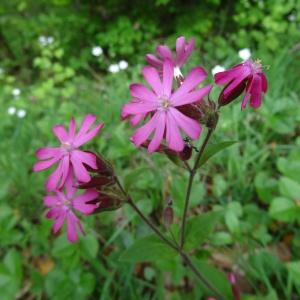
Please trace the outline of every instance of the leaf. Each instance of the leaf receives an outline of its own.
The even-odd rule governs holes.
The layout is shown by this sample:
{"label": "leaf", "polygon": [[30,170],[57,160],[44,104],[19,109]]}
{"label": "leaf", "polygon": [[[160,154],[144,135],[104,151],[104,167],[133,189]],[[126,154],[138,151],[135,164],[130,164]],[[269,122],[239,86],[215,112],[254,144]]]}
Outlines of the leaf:
{"label": "leaf", "polygon": [[176,256],[176,252],[164,243],[157,237],[153,235],[148,236],[137,240],[136,242],[123,252],[119,259],[121,261],[125,261],[133,263],[144,262],[154,262],[157,260],[166,260],[172,258]]}
{"label": "leaf", "polygon": [[286,264],[289,274],[290,277],[295,284],[300,285],[300,261],[295,261]]}
{"label": "leaf", "polygon": [[90,234],[86,236],[81,240],[81,244],[83,252],[88,254],[90,257],[95,258],[97,255],[99,249],[99,245],[96,238],[91,234]]}
{"label": "leaf", "polygon": [[231,233],[239,233],[240,231],[240,226],[239,217],[241,217],[243,212],[242,211],[242,207],[240,203],[236,201],[232,201],[234,202],[229,203],[226,210],[225,215],[225,222]]}
{"label": "leaf", "polygon": [[290,198],[294,200],[296,200],[300,199],[300,184],[297,182],[287,177],[281,177],[279,181],[279,188],[282,195]]}
{"label": "leaf", "polygon": [[[231,287],[229,281],[224,273],[220,271],[216,268],[208,264],[207,262],[200,260],[193,259],[193,261],[199,270],[206,278],[219,292],[226,300],[233,300],[233,297]],[[199,281],[199,284],[202,288],[207,294],[207,296],[213,296],[211,291],[205,286],[201,283]]]}
{"label": "leaf", "polygon": [[207,212],[209,213],[202,214],[189,219],[187,223],[186,231],[185,246],[186,249],[189,250],[199,246],[200,245],[207,239],[212,232],[215,226],[219,220],[221,216],[221,212]]}
{"label": "leaf", "polygon": [[226,141],[220,143],[208,145],[203,153],[199,163],[198,168],[205,164],[206,161],[216,154],[224,149],[233,145],[238,142],[236,141]]}
{"label": "leaf", "polygon": [[300,211],[300,208],[295,204],[293,200],[287,198],[281,197],[277,197],[272,200],[271,205],[269,209],[269,214],[274,218],[281,221],[293,221],[298,215]]}
{"label": "leaf", "polygon": [[261,200],[265,203],[270,203],[270,202],[274,196],[278,193],[278,181],[273,178],[266,172],[259,172],[255,177],[255,182],[254,180],[256,191],[260,199]]}

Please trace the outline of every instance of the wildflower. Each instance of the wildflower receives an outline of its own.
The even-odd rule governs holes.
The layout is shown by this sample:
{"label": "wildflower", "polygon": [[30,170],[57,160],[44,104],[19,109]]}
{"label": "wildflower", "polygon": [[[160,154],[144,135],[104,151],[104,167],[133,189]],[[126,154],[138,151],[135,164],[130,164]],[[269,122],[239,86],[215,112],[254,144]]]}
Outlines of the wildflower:
{"label": "wildflower", "polygon": [[46,46],[47,44],[47,37],[43,36],[40,36],[38,40],[39,40],[39,42],[42,46]]}
{"label": "wildflower", "polygon": [[214,75],[217,73],[225,71],[225,68],[223,66],[217,65],[211,70],[213,76]]}
{"label": "wildflower", "polygon": [[147,54],[145,58],[148,63],[159,70],[162,70],[163,66],[164,60],[168,59],[171,60],[174,66],[175,77],[181,75],[180,69],[186,62],[192,53],[195,46],[195,41],[192,37],[188,42],[185,41],[185,37],[181,37],[177,38],[176,43],[176,54],[174,58],[171,50],[167,46],[163,45],[159,45],[156,49],[157,56],[151,54]]}
{"label": "wildflower", "polygon": [[87,169],[88,166],[93,169],[97,169],[96,156],[92,153],[79,150],[80,146],[89,141],[95,136],[103,126],[103,124],[99,124],[91,129],[92,126],[96,119],[95,115],[89,114],[84,118],[77,134],[76,133],[76,123],[74,119],[71,119],[68,133],[65,129],[63,125],[57,125],[52,128],[55,135],[59,140],[61,144],[60,147],[48,147],[37,149],[36,156],[40,161],[36,163],[33,168],[34,171],[40,171],[48,168],[57,163],[58,163],[58,167],[48,178],[45,185],[48,191],[52,191],[60,188],[63,186],[70,171],[74,171],[75,176],[79,182],[88,182],[91,178]]}
{"label": "wildflower", "polygon": [[17,111],[17,117],[22,118],[24,118],[25,117],[27,113],[26,114],[26,110],[22,109],[21,109]]}
{"label": "wildflower", "polygon": [[150,136],[154,132],[153,137],[148,147],[148,152],[153,152],[158,149],[162,140],[165,137],[169,148],[178,152],[182,151],[184,147],[184,143],[180,133],[180,129],[193,139],[197,139],[201,132],[201,128],[200,123],[182,114],[178,109],[181,106],[199,101],[210,91],[213,85],[208,85],[200,89],[195,89],[199,83],[203,81],[207,75],[205,71],[200,67],[192,69],[180,87],[173,93],[172,90],[174,67],[170,60],[166,60],[163,65],[162,82],[157,71],[154,67],[146,66],[143,70],[143,76],[152,89],[150,90],[142,84],[133,84],[130,86],[131,96],[133,97],[132,101],[124,105],[122,111],[122,117],[126,118],[131,116],[135,117],[134,124],[137,124],[144,117],[151,116],[150,120],[144,125],[136,130],[132,138],[133,143],[137,146],[141,146]]}
{"label": "wildflower", "polygon": [[85,190],[82,194],[76,195],[77,190],[74,186],[72,172],[70,172],[64,186],[65,191],[60,190],[56,190],[55,194],[44,197],[44,205],[49,208],[46,217],[55,221],[52,228],[53,233],[57,233],[61,228],[66,221],[67,227],[67,237],[70,242],[75,242],[78,238],[78,229],[83,235],[84,232],[81,224],[79,219],[74,212],[76,211],[82,214],[87,215],[92,213],[99,206],[96,204],[92,204],[89,202],[98,198],[99,194],[96,189],[89,189]]}
{"label": "wildflower", "polygon": [[262,66],[260,60],[252,61],[251,59],[239,64],[228,70],[215,74],[214,78],[216,83],[220,85],[226,84],[219,97],[219,105],[223,106],[229,103],[235,99],[245,91],[245,95],[242,101],[241,108],[244,109],[250,98],[250,104],[254,109],[260,107],[263,93],[266,93],[268,86],[267,80],[265,76],[262,71]]}
{"label": "wildflower", "polygon": [[125,69],[129,66],[128,65],[127,61],[123,60],[121,60],[118,65],[120,69],[120,70],[124,70]]}
{"label": "wildflower", "polygon": [[113,64],[109,66],[108,71],[112,73],[116,73],[120,71],[120,68],[118,64]]}
{"label": "wildflower", "polygon": [[49,45],[53,43],[54,41],[54,37],[50,36],[48,37],[47,38],[47,44]]}
{"label": "wildflower", "polygon": [[17,88],[14,88],[12,91],[12,95],[15,97],[17,97],[21,94],[21,90]]}
{"label": "wildflower", "polygon": [[100,46],[96,46],[92,48],[92,55],[93,55],[97,57],[103,54],[103,50]]}
{"label": "wildflower", "polygon": [[8,114],[10,115],[14,115],[16,112],[16,108],[14,107],[9,107],[7,111]]}
{"label": "wildflower", "polygon": [[251,53],[250,49],[246,48],[245,49],[241,49],[238,53],[239,57],[243,60],[245,61],[249,59],[251,57]]}

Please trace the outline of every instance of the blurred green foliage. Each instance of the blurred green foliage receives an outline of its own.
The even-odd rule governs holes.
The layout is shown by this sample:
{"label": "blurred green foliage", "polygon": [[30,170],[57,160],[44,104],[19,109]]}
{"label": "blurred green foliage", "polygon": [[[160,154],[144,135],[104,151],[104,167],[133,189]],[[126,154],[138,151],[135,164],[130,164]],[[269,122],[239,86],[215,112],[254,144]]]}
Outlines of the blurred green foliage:
{"label": "blurred green foliage", "polygon": [[[156,154],[149,156],[146,152],[135,149],[128,139],[133,129],[120,121],[120,107],[129,99],[128,84],[139,80],[145,53],[153,52],[156,45],[162,42],[174,47],[175,39],[180,35],[196,37],[197,47],[189,65],[202,63],[208,71],[217,64],[227,67],[239,62],[237,51],[242,48],[250,48],[254,56],[263,59],[263,64],[271,66],[266,72],[271,87],[258,111],[246,110],[241,113],[238,101],[222,109],[221,118],[212,144],[228,141],[239,141],[201,166],[191,198],[192,214],[188,227],[187,248],[194,253],[196,262],[224,293],[228,293],[228,283],[222,271],[235,271],[244,300],[300,299],[299,265],[300,261],[300,197],[299,82],[300,2],[296,0],[184,1],[174,0],[136,1],[109,0],[105,1],[59,0],[12,0],[0,2],[0,137],[0,238],[1,248],[0,279],[1,299],[102,299],[206,299],[209,295],[203,287],[198,285],[176,256],[153,239],[149,230],[127,206],[119,210],[85,218],[83,222],[87,233],[76,245],[70,245],[64,236],[52,237],[50,233],[51,223],[44,218],[42,199],[44,194],[43,183],[48,174],[34,174],[31,169],[35,160],[34,153],[38,147],[57,143],[50,131],[54,124],[65,123],[72,116],[81,119],[89,111],[106,124],[99,138],[88,145],[105,155],[114,165],[141,210],[149,215],[155,224],[161,220],[166,198],[172,196],[176,221],[181,215],[188,176],[166,158]],[[129,64],[128,69],[115,73],[108,72],[108,67],[125,59]],[[92,54],[93,46],[101,46],[104,54],[97,56]],[[176,237],[179,227],[174,223],[170,230]],[[219,90],[216,86],[211,94],[214,100]],[[203,210],[212,212],[202,215]]]}

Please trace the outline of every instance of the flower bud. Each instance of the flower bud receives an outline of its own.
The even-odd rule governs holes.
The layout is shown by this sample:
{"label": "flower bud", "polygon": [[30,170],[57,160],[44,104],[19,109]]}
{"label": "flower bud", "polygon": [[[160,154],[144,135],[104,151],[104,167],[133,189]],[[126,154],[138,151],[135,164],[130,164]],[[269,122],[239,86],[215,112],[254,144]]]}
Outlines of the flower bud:
{"label": "flower bud", "polygon": [[227,90],[229,85],[231,85],[232,82],[230,82],[224,87],[219,96],[218,102],[219,106],[224,106],[230,103],[241,95],[246,87],[246,82],[245,80],[243,81],[228,93],[224,94],[226,93],[223,92]]}
{"label": "flower bud", "polygon": [[186,161],[190,159],[191,158],[193,149],[191,145],[190,144],[186,144],[185,143],[184,148],[180,153],[179,151],[179,156],[182,161]]}
{"label": "flower bud", "polygon": [[109,195],[101,195],[95,200],[91,201],[91,203],[96,204],[97,204],[97,208],[93,211],[93,215],[94,214],[100,213],[106,211],[111,211],[116,210],[121,207],[124,203],[124,201],[116,195],[111,194]]}
{"label": "flower bud", "polygon": [[233,295],[235,300],[240,300],[241,298],[240,299],[240,294],[237,284],[236,278],[234,274],[234,273],[230,272],[232,273],[229,273],[228,278],[230,282],[232,290]]}
{"label": "flower bud", "polygon": [[164,222],[166,226],[169,226],[173,224],[174,215],[173,208],[170,206],[169,206],[164,209],[163,216]]}
{"label": "flower bud", "polygon": [[93,176],[90,181],[86,183],[82,183],[77,187],[82,189],[95,188],[100,189],[101,187],[113,184],[114,182],[115,184],[115,178],[112,176]]}

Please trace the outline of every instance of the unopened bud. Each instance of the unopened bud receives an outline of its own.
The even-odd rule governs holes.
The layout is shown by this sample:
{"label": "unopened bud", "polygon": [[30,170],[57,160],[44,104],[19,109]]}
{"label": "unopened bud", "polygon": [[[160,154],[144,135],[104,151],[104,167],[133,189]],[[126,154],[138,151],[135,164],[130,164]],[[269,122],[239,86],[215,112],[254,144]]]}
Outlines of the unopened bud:
{"label": "unopened bud", "polygon": [[169,226],[173,224],[174,216],[174,214],[172,206],[167,206],[164,210],[163,214],[164,224],[167,226]]}
{"label": "unopened bud", "polygon": [[121,207],[124,203],[120,198],[115,195],[100,195],[97,199],[90,202],[90,203],[95,204],[97,204],[98,207],[93,211],[93,215],[94,214],[100,213],[106,211],[111,211],[116,210]]}
{"label": "unopened bud", "polygon": [[186,145],[185,143],[184,148],[180,153],[179,151],[179,156],[181,160],[186,161],[190,159],[191,158],[193,149],[191,145],[187,144]]}
{"label": "unopened bud", "polygon": [[86,183],[82,183],[77,187],[82,189],[95,188],[99,189],[102,188],[104,186],[110,185],[114,183],[115,183],[115,178],[112,176],[93,176],[90,181]]}
{"label": "unopened bud", "polygon": [[240,83],[240,84],[230,91],[230,93],[227,93],[226,88],[227,90],[228,86],[232,85],[232,82],[230,82],[224,87],[219,96],[218,102],[219,104],[219,106],[224,106],[230,103],[241,95],[246,87],[246,84],[247,80],[245,80]]}
{"label": "unopened bud", "polygon": [[233,295],[235,300],[238,300],[242,299],[240,297],[240,293],[237,285],[237,281],[235,276],[232,272],[228,274],[228,278],[230,282]]}

